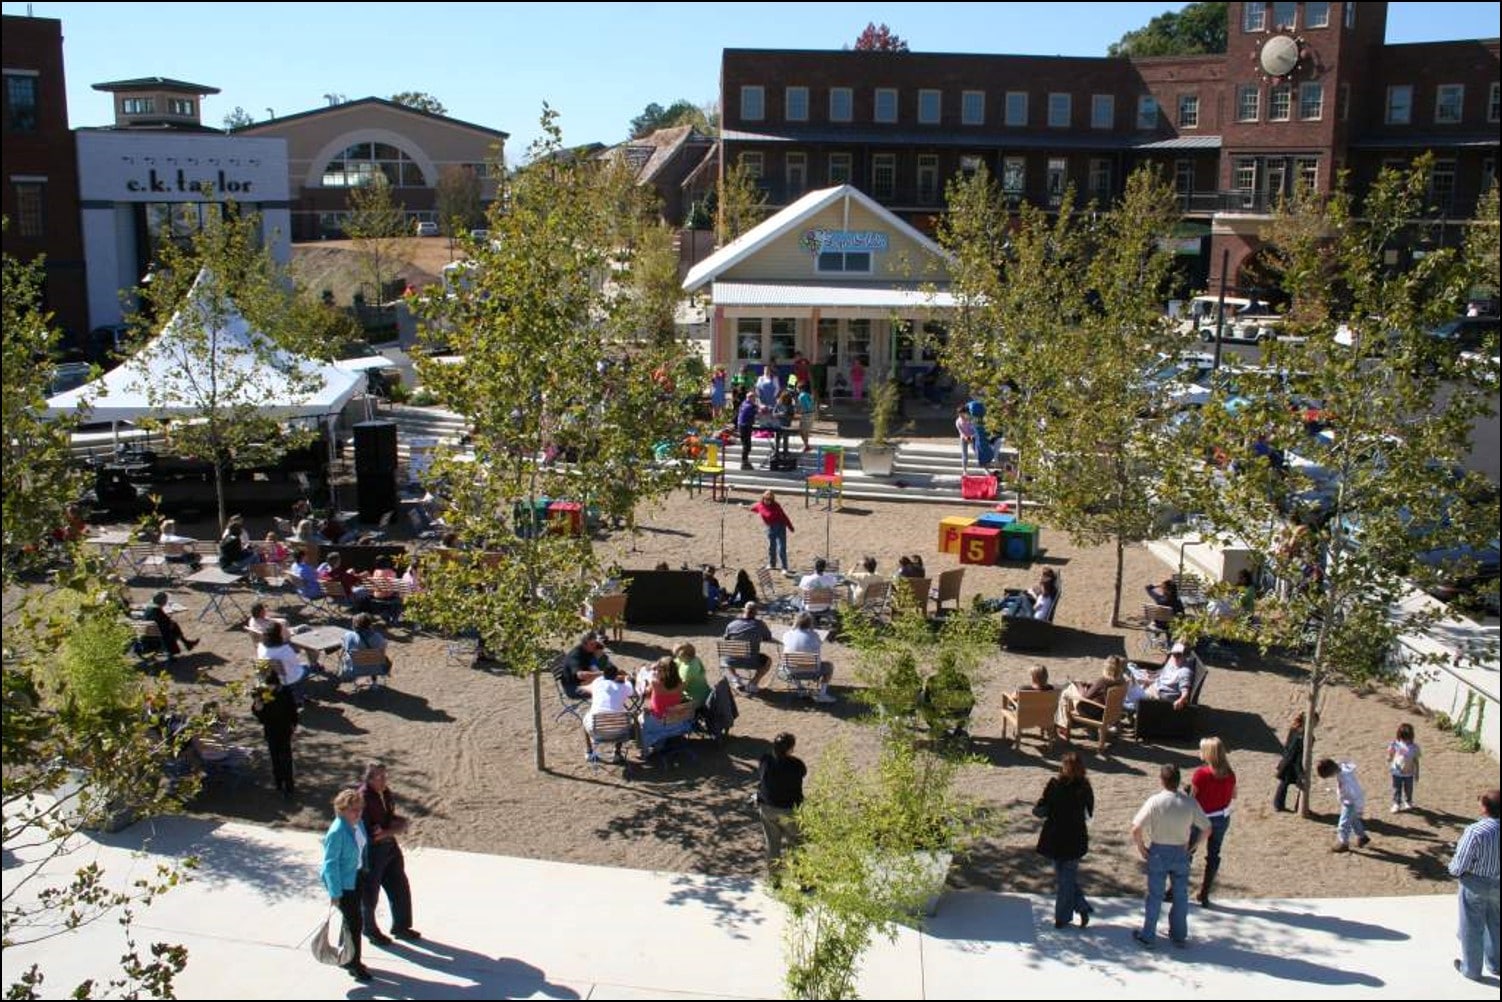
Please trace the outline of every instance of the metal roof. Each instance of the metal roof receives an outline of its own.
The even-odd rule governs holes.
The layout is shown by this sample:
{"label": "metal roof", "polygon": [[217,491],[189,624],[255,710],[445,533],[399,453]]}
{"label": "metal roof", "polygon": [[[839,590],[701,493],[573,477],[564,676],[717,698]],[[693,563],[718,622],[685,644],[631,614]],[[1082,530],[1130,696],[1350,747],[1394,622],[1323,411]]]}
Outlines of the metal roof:
{"label": "metal roof", "polygon": [[712,300],[715,306],[736,307],[862,308],[881,310],[929,308],[953,308],[957,303],[946,285],[926,287],[917,283],[889,282],[834,283],[762,282],[717,282],[712,285]]}

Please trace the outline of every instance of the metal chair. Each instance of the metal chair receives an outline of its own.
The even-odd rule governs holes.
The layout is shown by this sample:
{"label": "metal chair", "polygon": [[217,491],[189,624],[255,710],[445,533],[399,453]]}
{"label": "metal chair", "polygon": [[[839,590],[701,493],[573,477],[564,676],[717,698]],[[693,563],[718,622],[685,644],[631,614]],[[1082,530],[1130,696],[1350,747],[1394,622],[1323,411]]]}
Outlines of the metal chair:
{"label": "metal chair", "polygon": [[835,592],[833,588],[800,588],[799,607],[813,618],[816,627],[822,624],[831,625],[836,617],[835,600]]}
{"label": "metal chair", "polygon": [[1154,603],[1145,603],[1143,607],[1144,632],[1141,639],[1143,653],[1168,653],[1171,641],[1171,624],[1177,615],[1172,607],[1158,605]]}
{"label": "metal chair", "polygon": [[589,704],[589,699],[570,697],[563,687],[562,678],[554,671],[555,686],[560,702],[560,709],[555,715],[554,720],[555,724],[567,716],[571,716],[582,726],[584,713]]}
{"label": "metal chair", "polygon": [[620,749],[623,744],[631,740],[635,734],[635,725],[632,713],[625,711],[599,712],[592,715],[587,727],[581,717],[581,726],[585,729],[589,746],[587,761],[597,769],[601,763],[599,749],[602,744],[615,744],[617,758],[623,760]]}
{"label": "metal chair", "polygon": [[798,694],[811,699],[826,676],[823,663],[817,654],[810,652],[793,652],[783,651],[779,658],[776,670],[778,678],[790,684]]}

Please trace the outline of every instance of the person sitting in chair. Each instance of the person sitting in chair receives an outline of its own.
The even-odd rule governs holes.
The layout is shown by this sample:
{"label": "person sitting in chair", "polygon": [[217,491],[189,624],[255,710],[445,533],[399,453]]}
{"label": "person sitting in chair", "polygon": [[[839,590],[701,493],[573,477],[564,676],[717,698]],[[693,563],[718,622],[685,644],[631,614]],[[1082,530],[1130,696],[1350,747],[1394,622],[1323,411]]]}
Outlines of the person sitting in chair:
{"label": "person sitting in chair", "polygon": [[[838,587],[840,580],[838,576],[827,572],[827,563],[823,557],[815,559],[813,572],[800,579],[799,584],[800,591],[807,591],[815,589],[824,589],[833,590]],[[804,605],[805,611],[812,613],[821,613],[829,611],[833,607],[832,603],[815,603]]]}
{"label": "person sitting in chair", "polygon": [[320,583],[326,581],[336,581],[342,586],[350,606],[358,611],[364,611],[369,608],[372,592],[361,583],[361,576],[343,565],[341,555],[336,551],[328,554],[326,561],[318,567],[317,572]]}
{"label": "person sitting in chair", "polygon": [[878,565],[876,558],[869,556],[864,556],[861,565],[862,569],[849,575],[849,580],[854,583],[850,596],[850,605],[859,608],[864,602],[868,587],[871,582],[880,578],[885,579],[875,571]]}
{"label": "person sitting in chair", "polygon": [[[345,659],[345,668],[340,681],[346,681],[354,678],[351,654],[358,650],[376,650],[384,652],[387,646],[386,638],[375,628],[373,617],[368,613],[361,612],[353,618],[351,630],[345,632],[342,642]],[[384,657],[384,671],[389,674],[391,668],[391,661],[389,657]]]}
{"label": "person sitting in chair", "polygon": [[1131,671],[1136,683],[1129,692],[1126,702],[1133,709],[1142,698],[1171,701],[1175,710],[1184,709],[1188,705],[1198,665],[1197,658],[1184,642],[1175,642],[1163,666],[1155,673],[1148,673],[1136,670]]}
{"label": "person sitting in chair", "polygon": [[[759,689],[759,682],[773,666],[769,656],[760,652],[760,643],[775,642],[766,624],[757,618],[758,608],[756,602],[747,602],[740,617],[733,619],[727,626],[723,636],[724,640],[750,643],[751,651],[747,663],[730,665],[733,681],[737,688],[749,695],[754,695]],[[737,670],[752,670],[753,675],[749,683],[741,679]]]}
{"label": "person sitting in chair", "polygon": [[1005,617],[1051,620],[1058,593],[1056,572],[1049,566],[1040,571],[1040,579],[1032,588],[1024,590],[1009,590],[1001,599],[990,599],[977,603],[978,608],[986,613],[999,612]]}
{"label": "person sitting in chair", "polygon": [[288,642],[281,623],[275,620],[266,620],[266,627],[261,640],[256,647],[256,660],[271,662],[277,671],[281,685],[289,691],[300,707],[305,701],[303,683],[309,668],[303,663]]}
{"label": "person sitting in chair", "polygon": [[601,675],[609,662],[602,639],[594,631],[584,633],[577,645],[568,652],[559,664],[558,678],[566,696],[572,699],[585,699],[591,697],[586,685]]}
{"label": "person sitting in chair", "polygon": [[1126,672],[1126,660],[1118,654],[1105,658],[1100,676],[1091,682],[1073,681],[1066,687],[1061,696],[1057,721],[1060,737],[1068,741],[1068,730],[1071,714],[1095,720],[1102,719],[1104,703],[1111,689],[1125,684]]}
{"label": "person sitting in chair", "polygon": [[[583,719],[583,727],[586,744],[586,758],[592,761],[596,753],[593,744],[594,719],[597,713],[626,713],[629,704],[635,695],[635,690],[630,681],[623,679],[617,666],[607,662],[601,668],[579,692],[591,700],[591,705]],[[617,742],[614,754],[617,760],[622,759],[621,743]]]}
{"label": "person sitting in chair", "polygon": [[187,639],[181,627],[167,611],[169,597],[166,592],[156,592],[144,613],[144,618],[156,624],[160,635],[160,642],[169,663],[185,648],[190,651],[196,648],[200,641]]}
{"label": "person sitting in chair", "polygon": [[316,548],[297,549],[291,571],[298,579],[298,595],[309,602],[323,597],[323,589],[313,562],[315,558]]}
{"label": "person sitting in chair", "polygon": [[1030,684],[1019,687],[1018,691],[1048,692],[1054,690],[1054,686],[1049,682],[1048,671],[1044,665],[1035,665],[1030,671]]}
{"label": "person sitting in chair", "polygon": [[[813,620],[810,612],[802,612],[797,617],[792,628],[783,635],[781,643],[784,652],[813,654],[818,659],[821,653],[821,642],[819,636],[813,629]],[[819,659],[819,687],[812,697],[818,703],[834,703],[837,699],[828,691],[833,672],[833,664]]]}
{"label": "person sitting in chair", "polygon": [[230,518],[218,543],[219,564],[222,569],[236,573],[242,573],[257,560],[257,554],[250,548],[248,536],[244,528],[243,516],[235,515]]}
{"label": "person sitting in chair", "polygon": [[195,572],[202,566],[202,557],[193,550],[197,541],[191,537],[183,536],[177,533],[177,523],[172,519],[167,519],[160,522],[158,541],[165,547],[169,545],[179,549],[179,552],[167,553],[164,559],[170,563],[180,563],[188,566]]}

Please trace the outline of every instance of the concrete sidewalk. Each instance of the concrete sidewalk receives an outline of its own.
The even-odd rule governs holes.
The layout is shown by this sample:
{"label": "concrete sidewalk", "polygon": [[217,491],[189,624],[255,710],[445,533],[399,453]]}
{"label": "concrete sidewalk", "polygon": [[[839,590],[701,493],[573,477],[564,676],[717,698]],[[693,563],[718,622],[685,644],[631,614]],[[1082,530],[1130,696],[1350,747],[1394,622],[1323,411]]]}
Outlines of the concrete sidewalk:
{"label": "concrete sidewalk", "polygon": [[[312,959],[307,942],[329,908],[318,878],[320,835],[189,818],[140,823],[125,832],[86,842],[54,868],[62,874],[96,858],[116,884],[150,872],[161,858],[196,852],[202,863],[195,878],[137,914],[137,942],[168,941],[188,946],[191,961],[176,985],[181,998],[782,998],[782,909],[762,892],[759,882],[568,864],[422,848],[406,849],[421,942],[364,950],[376,980],[365,986]],[[1498,998],[1497,981],[1470,983],[1455,972],[1455,896],[1218,902],[1213,911],[1191,907],[1191,948],[1144,951],[1129,936],[1142,909],[1140,899],[1101,899],[1089,930],[1052,928],[1050,900],[1024,895],[953,891],[922,933],[903,928],[893,943],[877,940],[864,962],[859,991],[865,998],[1165,998],[1203,995],[1224,998]],[[108,973],[125,946],[118,925],[108,921],[3,954],[7,984],[32,962],[42,964],[47,996],[61,997],[81,979]],[[29,866],[8,855],[3,882],[8,891]]]}

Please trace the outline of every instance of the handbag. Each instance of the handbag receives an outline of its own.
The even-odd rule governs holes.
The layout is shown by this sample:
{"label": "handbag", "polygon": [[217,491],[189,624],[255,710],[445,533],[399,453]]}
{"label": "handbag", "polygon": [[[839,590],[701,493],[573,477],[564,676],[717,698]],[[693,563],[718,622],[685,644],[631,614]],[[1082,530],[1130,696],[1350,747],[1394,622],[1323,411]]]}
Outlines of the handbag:
{"label": "handbag", "polygon": [[1040,802],[1032,807],[1031,812],[1035,818],[1044,819],[1048,818],[1050,812],[1048,802]]}
{"label": "handbag", "polygon": [[[311,951],[316,960],[326,965],[346,966],[354,960],[356,945],[343,918],[342,913],[336,908],[332,908],[313,935],[310,945]],[[337,917],[338,923],[338,941],[337,946],[330,942],[330,925]]]}

